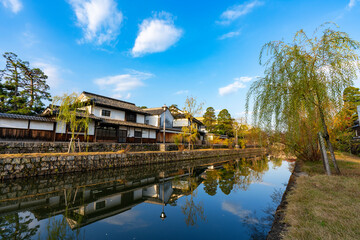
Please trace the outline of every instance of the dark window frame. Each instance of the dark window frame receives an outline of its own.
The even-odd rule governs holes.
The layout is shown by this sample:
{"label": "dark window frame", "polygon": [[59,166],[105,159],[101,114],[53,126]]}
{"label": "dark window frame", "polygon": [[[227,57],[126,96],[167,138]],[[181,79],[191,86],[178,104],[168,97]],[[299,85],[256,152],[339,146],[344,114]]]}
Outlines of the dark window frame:
{"label": "dark window frame", "polygon": [[137,138],[142,138],[142,131],[134,131],[134,137]]}
{"label": "dark window frame", "polygon": [[126,121],[131,122],[137,123],[136,122],[137,118],[137,114],[135,113],[130,112],[126,112]]}
{"label": "dark window frame", "polygon": [[102,109],[101,114],[101,116],[106,117],[111,117],[111,111],[106,109]]}

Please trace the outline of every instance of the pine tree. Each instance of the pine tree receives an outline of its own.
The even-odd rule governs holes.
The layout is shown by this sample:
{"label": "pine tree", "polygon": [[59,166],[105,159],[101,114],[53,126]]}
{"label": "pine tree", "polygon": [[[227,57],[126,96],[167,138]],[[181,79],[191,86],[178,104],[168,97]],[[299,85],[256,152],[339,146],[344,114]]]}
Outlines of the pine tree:
{"label": "pine tree", "polygon": [[4,81],[3,86],[4,93],[6,93],[4,97],[7,99],[5,103],[7,106],[7,112],[12,113],[21,113],[25,114],[29,111],[26,108],[26,98],[21,90],[24,84],[24,80],[21,71],[21,66],[25,63],[20,60],[16,54],[7,52],[2,55],[6,60],[6,65],[5,69],[1,71],[1,76]]}
{"label": "pine tree", "polygon": [[233,126],[232,128],[233,120],[230,114],[227,109],[224,109],[220,111],[217,118],[218,122],[216,129],[218,134],[225,135],[232,137],[234,136],[233,131]]}
{"label": "pine tree", "polygon": [[203,122],[206,127],[206,129],[210,132],[214,132],[214,130],[216,122],[216,118],[215,111],[213,107],[208,107],[206,110],[206,111],[203,116]]}
{"label": "pine tree", "polygon": [[44,108],[43,100],[50,101],[49,87],[46,83],[47,77],[41,69],[37,68],[32,69],[29,65],[29,63],[18,58],[16,54],[9,52],[7,52],[2,55],[6,60],[6,64],[5,69],[0,71],[0,111],[2,112],[20,114],[38,114],[42,112]]}
{"label": "pine tree", "polygon": [[51,101],[49,90],[49,86],[46,83],[47,77],[41,69],[35,68],[31,69],[28,64],[22,64],[22,70],[24,77],[25,81],[24,88],[24,93],[27,97],[28,101],[28,106],[31,112],[37,114],[42,112],[44,108],[44,103],[41,101],[44,100]]}

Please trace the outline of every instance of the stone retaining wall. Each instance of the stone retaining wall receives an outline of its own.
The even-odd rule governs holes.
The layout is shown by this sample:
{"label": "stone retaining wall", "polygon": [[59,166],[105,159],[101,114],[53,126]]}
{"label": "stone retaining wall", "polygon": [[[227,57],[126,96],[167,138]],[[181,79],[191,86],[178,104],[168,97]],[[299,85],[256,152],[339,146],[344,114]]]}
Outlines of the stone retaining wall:
{"label": "stone retaining wall", "polygon": [[115,168],[120,167],[135,166],[151,164],[166,163],[177,161],[228,156],[235,155],[264,154],[267,151],[258,148],[258,149],[224,150],[204,150],[160,152],[144,152],[113,154],[76,155],[68,154],[70,155],[46,156],[40,156],[36,157],[31,155],[18,156],[16,157],[11,155],[5,158],[0,156],[0,180],[27,177],[74,172],[89,171],[93,170]]}
{"label": "stone retaining wall", "polygon": [[[56,153],[67,152],[69,143],[67,142],[19,142],[5,141],[0,143],[0,154],[8,154],[31,153]],[[130,152],[153,151],[159,151],[160,149],[159,144],[147,144],[107,143],[95,142],[97,143],[87,143],[81,142],[80,144],[82,151],[95,152],[114,152],[125,149],[128,146],[130,146]],[[225,145],[195,145],[194,148],[196,149],[217,148],[229,148]],[[179,150],[175,144],[166,144],[167,151],[172,151]]]}
{"label": "stone retaining wall", "polygon": [[[143,166],[139,166],[116,168],[93,171],[90,175],[88,172],[82,172],[42,176],[31,178],[12,179],[8,181],[4,181],[0,182],[0,216],[1,214],[1,208],[13,204],[21,203],[26,206],[25,202],[58,196],[59,194],[63,194],[63,190],[66,189],[73,192],[78,188],[86,186],[87,189],[97,188],[100,186],[113,186],[115,182],[130,182],[153,177],[158,178],[162,175],[168,176],[166,175],[176,172],[180,169],[194,168],[200,165],[206,165],[214,163],[219,163],[219,158],[205,158],[205,159],[181,161],[175,161],[170,163],[154,164]],[[221,161],[234,160],[233,156],[221,157]]]}

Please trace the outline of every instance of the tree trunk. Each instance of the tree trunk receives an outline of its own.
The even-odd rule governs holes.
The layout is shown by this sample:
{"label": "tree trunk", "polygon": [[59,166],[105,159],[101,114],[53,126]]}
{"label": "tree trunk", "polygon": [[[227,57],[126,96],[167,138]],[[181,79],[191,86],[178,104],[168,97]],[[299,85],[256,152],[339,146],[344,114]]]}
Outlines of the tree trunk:
{"label": "tree trunk", "polygon": [[30,76],[31,78],[30,94],[31,97],[30,104],[29,104],[31,109],[33,108],[34,98],[34,80],[32,76]]}
{"label": "tree trunk", "polygon": [[320,115],[323,127],[324,133],[324,137],[327,143],[331,156],[332,161],[337,174],[340,174],[340,171],[337,164],[333,148],[331,143],[330,140],[328,132],[326,123],[325,122],[325,118],[322,110],[319,105],[319,107]]}
{"label": "tree trunk", "polygon": [[320,148],[322,156],[323,161],[324,169],[327,175],[331,175],[331,173],[328,159],[327,152],[326,150],[324,141],[323,136],[321,132],[319,132],[318,135]]}
{"label": "tree trunk", "polygon": [[192,126],[192,122],[190,118],[190,126],[189,130],[190,128],[189,135],[189,142],[188,149],[191,150],[191,140]]}

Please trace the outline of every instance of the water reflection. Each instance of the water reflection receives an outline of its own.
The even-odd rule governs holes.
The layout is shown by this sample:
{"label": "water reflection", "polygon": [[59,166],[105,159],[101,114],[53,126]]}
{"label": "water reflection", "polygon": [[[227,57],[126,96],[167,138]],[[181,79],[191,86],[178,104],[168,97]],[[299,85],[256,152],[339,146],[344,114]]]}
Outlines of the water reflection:
{"label": "water reflection", "polygon": [[[116,169],[86,173],[72,174],[47,178],[35,178],[28,180],[9,181],[0,183],[1,187],[0,204],[0,235],[2,239],[84,239],[93,237],[86,234],[85,227],[99,222],[109,224],[113,226],[128,226],[126,230],[130,231],[140,227],[147,228],[152,224],[141,219],[141,213],[133,208],[142,204],[149,204],[153,206],[161,206],[157,214],[152,217],[157,218],[161,215],[165,222],[180,216],[167,213],[168,207],[180,207],[186,226],[191,227],[207,225],[207,214],[204,202],[210,200],[199,196],[199,191],[206,194],[210,199],[216,197],[221,193],[227,196],[237,191],[246,191],[252,183],[261,182],[264,175],[269,169],[269,159],[262,156],[235,159],[209,159],[168,164],[152,165],[143,167]],[[221,206],[222,210],[239,217],[244,224],[249,225],[252,236],[259,236],[270,228],[265,226],[266,221],[272,222],[273,216],[269,215],[267,221],[264,216],[259,217],[254,213],[245,209],[238,203],[225,200]],[[271,159],[273,169],[281,167],[282,161]],[[273,213],[267,208],[266,212]]]}

